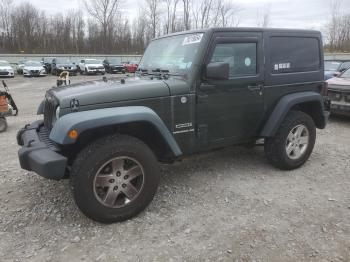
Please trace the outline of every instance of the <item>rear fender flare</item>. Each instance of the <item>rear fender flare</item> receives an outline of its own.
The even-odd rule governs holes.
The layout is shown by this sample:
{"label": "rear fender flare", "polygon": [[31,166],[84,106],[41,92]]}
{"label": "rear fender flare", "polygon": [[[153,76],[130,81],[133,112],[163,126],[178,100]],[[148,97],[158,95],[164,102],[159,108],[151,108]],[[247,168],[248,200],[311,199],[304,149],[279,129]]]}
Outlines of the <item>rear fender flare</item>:
{"label": "rear fender flare", "polygon": [[286,116],[291,109],[296,105],[305,103],[310,102],[316,102],[318,106],[317,107],[317,112],[321,117],[321,123],[316,124],[318,128],[324,128],[326,124],[326,118],[324,112],[324,105],[323,98],[320,94],[316,92],[309,91],[307,92],[300,92],[287,95],[281,98],[270,115],[260,134],[261,137],[273,137],[276,133],[279,127]]}
{"label": "rear fender flare", "polygon": [[182,152],[173,136],[160,117],[150,108],[141,106],[130,106],[128,107],[123,107],[100,109],[71,113],[63,116],[58,120],[56,121],[50,134],[50,139],[60,145],[66,145],[73,144],[77,141],[69,137],[68,132],[75,129],[79,134],[81,134],[85,131],[106,126],[142,121],[150,123],[157,129],[164,139],[165,140],[175,157],[182,155]]}

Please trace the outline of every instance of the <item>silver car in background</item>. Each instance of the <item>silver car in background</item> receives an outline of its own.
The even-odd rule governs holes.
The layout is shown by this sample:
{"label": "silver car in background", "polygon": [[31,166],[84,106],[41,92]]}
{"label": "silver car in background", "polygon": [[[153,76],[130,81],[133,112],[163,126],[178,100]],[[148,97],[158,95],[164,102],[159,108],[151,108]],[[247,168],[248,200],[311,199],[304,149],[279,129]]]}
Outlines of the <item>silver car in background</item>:
{"label": "silver car in background", "polygon": [[33,61],[26,61],[23,68],[23,75],[26,76],[30,76],[34,77],[45,76],[47,75],[46,70],[41,62]]}
{"label": "silver car in background", "polygon": [[9,64],[9,62],[4,60],[0,60],[0,77],[9,77],[13,78],[14,76],[14,71],[13,67]]}

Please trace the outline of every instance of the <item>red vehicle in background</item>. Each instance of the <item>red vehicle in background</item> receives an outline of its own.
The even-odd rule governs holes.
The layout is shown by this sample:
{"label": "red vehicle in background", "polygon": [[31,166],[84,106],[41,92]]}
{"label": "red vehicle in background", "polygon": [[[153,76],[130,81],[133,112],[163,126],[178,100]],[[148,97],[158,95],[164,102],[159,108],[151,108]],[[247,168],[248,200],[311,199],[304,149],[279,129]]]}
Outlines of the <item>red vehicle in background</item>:
{"label": "red vehicle in background", "polygon": [[124,65],[124,67],[128,73],[135,73],[138,67],[138,65],[139,61],[129,61],[130,62],[126,62]]}

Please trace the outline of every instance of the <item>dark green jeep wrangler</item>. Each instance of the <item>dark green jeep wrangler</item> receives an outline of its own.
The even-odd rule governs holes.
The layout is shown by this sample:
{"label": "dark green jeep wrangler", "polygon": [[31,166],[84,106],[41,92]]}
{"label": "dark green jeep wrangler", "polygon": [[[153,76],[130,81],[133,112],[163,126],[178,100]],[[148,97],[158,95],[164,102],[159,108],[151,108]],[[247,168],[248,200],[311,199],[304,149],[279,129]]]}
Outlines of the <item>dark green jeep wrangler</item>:
{"label": "dark green jeep wrangler", "polygon": [[325,129],[330,105],[325,97],[327,90],[324,80],[323,56],[321,34],[315,31],[268,29],[226,28],[184,32],[166,36],[153,40],[145,52],[135,76],[124,79],[106,79],[50,89],[38,110],[44,117],[43,121],[38,121],[26,126],[18,132],[19,156],[21,167],[47,178],[58,180],[67,177],[71,178],[73,194],[77,205],[87,217],[106,223],[125,220],[136,215],[150,203],[156,192],[160,176],[159,163],[170,163],[195,153],[240,144],[252,144],[263,138],[267,159],[276,167],[287,170],[298,168],[306,162],[315,146],[316,128]]}

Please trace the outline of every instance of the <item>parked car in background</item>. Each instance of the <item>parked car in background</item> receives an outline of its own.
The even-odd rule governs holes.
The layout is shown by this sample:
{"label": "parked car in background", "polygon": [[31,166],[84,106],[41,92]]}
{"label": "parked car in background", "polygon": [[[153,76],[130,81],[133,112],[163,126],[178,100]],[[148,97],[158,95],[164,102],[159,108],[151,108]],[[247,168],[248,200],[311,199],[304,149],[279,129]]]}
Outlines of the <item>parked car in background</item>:
{"label": "parked car in background", "polygon": [[43,65],[46,70],[46,73],[49,74],[51,73],[51,66],[53,59],[56,59],[53,57],[43,57],[41,61]]}
{"label": "parked car in background", "polygon": [[103,62],[103,64],[107,73],[123,73],[123,75],[126,71],[124,66],[119,58],[108,58],[110,59],[105,59]]}
{"label": "parked car in background", "polygon": [[23,69],[25,65],[25,63],[28,61],[26,60],[22,60],[18,62],[17,71],[18,74],[23,74]]}
{"label": "parked car in background", "polygon": [[93,59],[83,59],[79,64],[79,70],[81,74],[87,74],[85,75],[92,74],[99,74],[99,73],[103,75],[105,74],[105,69],[103,64],[101,60]]}
{"label": "parked car in background", "polygon": [[68,71],[70,75],[77,75],[77,69],[76,65],[72,63],[72,61],[66,58],[54,58],[52,61],[51,67],[51,71],[52,75],[59,75],[64,71]]}
{"label": "parked car in background", "polygon": [[348,69],[337,77],[332,78],[328,80],[327,79],[328,85],[328,95],[331,101],[331,113],[338,114],[350,115],[350,69]]}
{"label": "parked car in background", "polygon": [[0,60],[0,77],[12,77],[13,79],[14,75],[14,69],[12,67],[9,63],[9,62],[4,60]]}
{"label": "parked car in background", "polygon": [[327,80],[331,78],[339,75],[343,72],[350,68],[350,61],[336,61],[326,60],[325,63],[325,80]]}
{"label": "parked car in background", "polygon": [[47,75],[46,70],[41,62],[35,61],[26,61],[23,68],[23,75],[26,76],[37,76],[37,77],[41,76],[45,76]]}
{"label": "parked car in background", "polygon": [[124,65],[125,68],[128,73],[135,73],[138,67],[139,61],[128,61],[130,62],[126,62]]}

